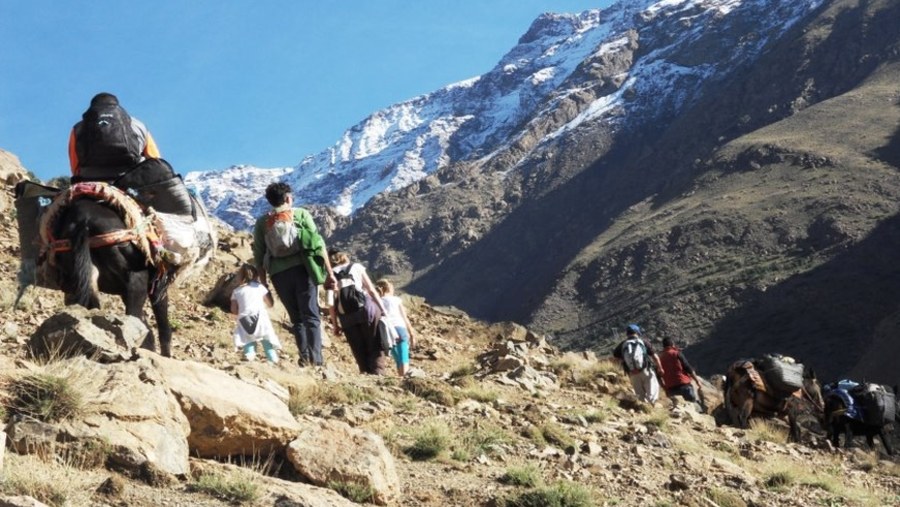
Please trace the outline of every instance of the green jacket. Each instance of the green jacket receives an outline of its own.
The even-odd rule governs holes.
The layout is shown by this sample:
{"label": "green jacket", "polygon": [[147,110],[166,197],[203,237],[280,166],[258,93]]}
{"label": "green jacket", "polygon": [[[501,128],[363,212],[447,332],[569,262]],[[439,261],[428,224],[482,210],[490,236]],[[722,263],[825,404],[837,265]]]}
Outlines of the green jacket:
{"label": "green jacket", "polygon": [[[302,247],[299,253],[284,257],[270,257],[266,266],[267,249],[265,241],[266,215],[261,216],[256,222],[254,227],[252,248],[254,257],[254,262],[258,268],[266,268],[268,275],[273,275],[299,265],[304,265],[318,284],[323,282],[325,277],[324,259],[321,254],[325,251],[325,243],[318,231],[311,215],[308,211],[302,208],[294,208],[294,220],[299,232],[299,238]],[[282,211],[284,208],[275,208],[274,211]]]}

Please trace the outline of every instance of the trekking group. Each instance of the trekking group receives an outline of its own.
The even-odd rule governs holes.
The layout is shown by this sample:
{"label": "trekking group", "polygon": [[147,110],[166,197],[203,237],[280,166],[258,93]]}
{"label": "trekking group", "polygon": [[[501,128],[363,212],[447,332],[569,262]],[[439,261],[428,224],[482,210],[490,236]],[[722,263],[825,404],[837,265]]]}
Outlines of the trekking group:
{"label": "trekking group", "polygon": [[[319,286],[325,287],[329,322],[336,333],[344,334],[360,373],[385,374],[387,358],[392,356],[398,375],[408,375],[410,350],[415,344],[415,335],[401,298],[396,295],[392,281],[381,279],[373,282],[363,264],[352,262],[347,252],[327,248],[309,211],[295,205],[290,185],[277,181],[266,187],[265,198],[272,208],[257,219],[253,229],[252,261],[241,266],[238,275],[239,285],[230,295],[232,313],[235,317],[234,344],[245,360],[254,361],[259,353],[270,363],[278,364],[281,345],[267,311],[273,304],[272,288],[287,311],[301,366],[323,366],[323,322],[319,300]],[[146,126],[126,112],[112,93],[98,93],[70,133],[68,147],[73,187],[78,191],[70,197],[84,194],[110,202],[127,201],[131,195],[144,211],[122,213],[149,214],[159,235],[148,240],[159,260],[158,277],[176,277],[187,269],[202,266],[215,248],[215,235],[202,206],[165,161]],[[766,356],[758,360],[740,360],[730,367],[725,383],[725,406],[739,415],[735,418],[741,426],[756,409],[787,414],[794,398],[805,398],[818,408],[836,446],[840,435],[865,434],[870,441],[887,424],[894,421],[897,410],[895,392],[880,385],[843,380],[825,386],[824,397],[812,372],[784,357]],[[704,409],[703,383],[674,340],[666,336],[658,353],[637,323],[625,328],[625,338],[614,348],[613,357],[620,361],[638,399],[654,406],[663,389],[669,399],[681,398]],[[59,196],[59,191],[34,184],[41,189],[15,190],[22,203],[43,202],[44,195]],[[23,267],[43,256],[25,247],[33,243],[20,238],[23,248]],[[25,206],[18,208],[20,220],[37,217],[39,212]],[[52,220],[40,220],[42,239],[52,224]],[[131,222],[144,224],[143,217],[131,217]],[[167,339],[162,354],[170,354]],[[58,250],[65,251],[70,245],[62,243]],[[151,291],[160,280],[152,280]]]}

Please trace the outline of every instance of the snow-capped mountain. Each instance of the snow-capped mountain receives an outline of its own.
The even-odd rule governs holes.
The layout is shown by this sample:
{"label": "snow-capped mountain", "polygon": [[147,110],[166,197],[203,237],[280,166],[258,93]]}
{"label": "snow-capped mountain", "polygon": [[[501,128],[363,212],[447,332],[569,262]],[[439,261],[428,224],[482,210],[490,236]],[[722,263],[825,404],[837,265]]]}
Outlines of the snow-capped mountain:
{"label": "snow-capped mountain", "polygon": [[[345,216],[353,213],[379,193],[397,191],[440,169],[462,161],[488,165],[494,156],[519,142],[526,131],[541,138],[502,160],[503,170],[514,169],[544,142],[558,138],[586,123],[606,122],[613,130],[673,117],[700,97],[702,88],[757,58],[765,44],[778,39],[793,24],[821,4],[823,0],[623,0],[605,10],[591,10],[576,14],[543,14],[490,72],[377,111],[345,132],[339,142],[317,154],[304,158],[296,167],[276,169],[234,167],[220,171],[188,173],[186,181],[197,188],[213,214],[237,228],[246,230],[263,205],[262,188],[275,177],[292,184],[297,202],[330,206]],[[580,108],[572,118],[549,129],[528,129],[535,118],[552,116],[556,108],[566,99]]]}

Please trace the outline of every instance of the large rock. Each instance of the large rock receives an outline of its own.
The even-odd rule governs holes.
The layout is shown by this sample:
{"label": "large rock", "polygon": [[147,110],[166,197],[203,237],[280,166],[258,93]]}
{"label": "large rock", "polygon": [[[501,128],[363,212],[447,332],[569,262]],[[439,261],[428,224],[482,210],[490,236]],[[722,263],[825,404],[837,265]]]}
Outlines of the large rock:
{"label": "large rock", "polygon": [[34,333],[28,343],[29,350],[34,357],[47,358],[85,356],[101,363],[121,362],[132,358],[136,347],[148,333],[147,327],[138,318],[102,310],[88,310],[78,306],[70,306],[44,321]]}
{"label": "large rock", "polygon": [[[259,486],[265,493],[258,503],[260,505],[271,505],[277,507],[357,507],[357,504],[345,498],[333,490],[308,484],[284,480],[266,475],[252,475],[252,481]],[[195,460],[191,461],[194,475],[207,474],[225,476],[236,474],[249,473],[246,469],[234,465],[207,460]]]}
{"label": "large rock", "polygon": [[28,179],[28,175],[26,170],[16,156],[0,148],[0,185],[3,189],[0,193],[0,213],[12,207],[12,199],[8,194],[7,189],[11,189],[19,182]]}
{"label": "large rock", "polygon": [[373,500],[376,504],[385,505],[399,498],[400,490],[400,483],[393,458],[379,435],[363,430],[354,428],[343,422],[309,417],[305,417],[301,420],[303,429],[298,438],[289,444],[287,450],[287,458],[300,474],[316,485],[326,485],[330,482],[350,483],[370,488],[373,492]]}
{"label": "large rock", "polygon": [[71,374],[73,388],[97,390],[84,393],[84,411],[76,418],[56,424],[43,423],[26,419],[15,421],[7,427],[12,447],[21,453],[51,450],[58,446],[95,449],[105,454],[100,458],[114,466],[136,474],[148,466],[169,474],[183,476],[189,474],[187,437],[191,429],[174,396],[165,386],[157,371],[147,362],[99,364],[80,357],[54,365],[62,371],[76,372]]}
{"label": "large rock", "polygon": [[288,409],[286,403],[267,390],[235,378],[221,371],[196,362],[174,360],[141,350],[139,354],[153,365],[158,370],[166,385],[176,397],[190,425],[189,446],[193,456],[218,458],[235,455],[265,455],[281,452],[289,442],[293,440],[300,431],[300,426]]}

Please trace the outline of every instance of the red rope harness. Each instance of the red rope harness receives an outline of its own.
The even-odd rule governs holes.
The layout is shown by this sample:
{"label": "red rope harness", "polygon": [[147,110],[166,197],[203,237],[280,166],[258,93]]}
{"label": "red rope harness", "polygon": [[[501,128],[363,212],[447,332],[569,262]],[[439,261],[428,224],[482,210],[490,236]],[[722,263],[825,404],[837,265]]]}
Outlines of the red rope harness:
{"label": "red rope harness", "polygon": [[41,257],[50,259],[52,265],[55,253],[71,251],[71,241],[67,239],[57,239],[53,237],[52,231],[60,211],[76,199],[85,197],[104,202],[113,209],[118,211],[129,228],[112,231],[89,237],[88,242],[91,249],[105,247],[128,242],[134,243],[147,257],[147,263],[152,265],[156,263],[155,257],[159,239],[150,219],[145,219],[142,211],[134,200],[118,188],[103,182],[82,182],[73,185],[68,189],[58,195],[45,214],[41,223],[41,235],[45,246]]}

